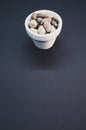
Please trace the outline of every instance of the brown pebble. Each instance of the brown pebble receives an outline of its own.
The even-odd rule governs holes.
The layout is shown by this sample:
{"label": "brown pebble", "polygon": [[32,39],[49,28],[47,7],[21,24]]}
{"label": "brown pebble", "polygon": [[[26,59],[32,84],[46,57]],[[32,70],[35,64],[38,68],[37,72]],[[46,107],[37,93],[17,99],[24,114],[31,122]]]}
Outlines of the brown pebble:
{"label": "brown pebble", "polygon": [[37,17],[48,18],[49,18],[49,15],[46,13],[39,13],[38,12]]}
{"label": "brown pebble", "polygon": [[45,24],[43,23],[47,22],[51,23],[51,18],[44,18],[41,22],[41,24]]}
{"label": "brown pebble", "polygon": [[31,17],[31,19],[36,20],[37,16],[36,12],[35,14],[34,12]]}
{"label": "brown pebble", "polygon": [[46,31],[49,32],[51,31],[51,24],[49,22],[45,22],[44,25],[43,25]]}

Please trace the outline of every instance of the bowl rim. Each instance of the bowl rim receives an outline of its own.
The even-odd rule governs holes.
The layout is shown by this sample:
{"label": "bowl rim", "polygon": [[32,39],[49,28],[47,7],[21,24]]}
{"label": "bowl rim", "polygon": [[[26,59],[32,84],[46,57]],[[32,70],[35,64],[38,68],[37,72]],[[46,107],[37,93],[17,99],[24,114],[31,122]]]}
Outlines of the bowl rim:
{"label": "bowl rim", "polygon": [[[59,30],[60,29],[61,29],[63,22],[61,16],[57,13],[53,11],[45,9],[41,9],[43,10],[38,10],[31,13],[26,17],[24,24],[27,31],[32,35],[36,37],[36,36],[41,38],[42,36],[42,38],[45,37],[43,38],[48,37],[58,32]],[[57,29],[55,30],[56,31],[48,34],[41,34],[43,35],[32,32],[28,26],[28,22],[31,17],[32,14],[35,13],[40,13],[41,12],[48,12],[55,15],[57,17],[59,21],[59,25]]]}

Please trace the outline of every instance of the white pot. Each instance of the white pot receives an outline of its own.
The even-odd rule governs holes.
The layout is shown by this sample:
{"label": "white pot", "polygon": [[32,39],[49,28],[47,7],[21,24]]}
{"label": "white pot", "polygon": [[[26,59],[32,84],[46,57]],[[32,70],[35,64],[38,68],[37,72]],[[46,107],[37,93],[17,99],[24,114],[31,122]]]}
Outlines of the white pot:
{"label": "white pot", "polygon": [[60,33],[62,28],[62,20],[60,16],[56,13],[52,11],[48,10],[37,10],[39,11],[35,11],[35,13],[46,12],[52,14],[56,17],[57,17],[57,18],[59,22],[58,28],[57,28],[55,32],[49,34],[41,35],[33,32],[29,29],[28,24],[29,19],[30,20],[31,16],[33,13],[30,14],[30,16],[29,14],[25,20],[25,27],[27,34],[31,37],[33,42],[35,45],[36,46],[41,49],[48,49],[52,47],[55,42],[55,41],[57,37]]}

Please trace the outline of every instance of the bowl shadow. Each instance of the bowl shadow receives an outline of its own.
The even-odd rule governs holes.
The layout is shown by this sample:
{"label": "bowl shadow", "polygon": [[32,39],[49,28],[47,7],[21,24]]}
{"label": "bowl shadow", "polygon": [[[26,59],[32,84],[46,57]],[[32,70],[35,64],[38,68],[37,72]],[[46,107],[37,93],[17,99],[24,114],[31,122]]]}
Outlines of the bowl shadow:
{"label": "bowl shadow", "polygon": [[32,41],[32,40],[27,38],[27,40],[26,38],[22,48],[22,57],[20,61],[21,61],[21,68],[25,70],[28,70],[26,69],[31,70],[55,70],[60,68],[64,68],[67,63],[67,60],[70,58],[67,55],[67,49],[65,45],[64,41],[60,40],[62,39],[57,39],[53,47],[47,50],[43,50],[39,49],[36,47],[34,45]]}

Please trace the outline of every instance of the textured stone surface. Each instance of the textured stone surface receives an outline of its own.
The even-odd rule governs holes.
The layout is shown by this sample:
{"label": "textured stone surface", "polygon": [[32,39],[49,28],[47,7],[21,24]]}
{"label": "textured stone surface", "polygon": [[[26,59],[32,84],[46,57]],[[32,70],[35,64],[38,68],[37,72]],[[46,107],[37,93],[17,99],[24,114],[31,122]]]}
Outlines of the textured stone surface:
{"label": "textured stone surface", "polygon": [[43,26],[41,24],[38,29],[38,33],[41,34],[45,34],[46,32]]}
{"label": "textured stone surface", "polygon": [[59,22],[57,18],[52,14],[47,12],[43,12],[45,13],[33,13],[29,22],[29,24],[28,24],[30,29],[34,32],[40,34],[45,34],[52,33],[58,28],[58,24]]}
{"label": "textured stone surface", "polygon": [[45,27],[46,32],[50,32],[51,30],[51,24],[49,22],[45,22],[44,25],[44,29]]}
{"label": "textured stone surface", "polygon": [[31,22],[30,20],[28,25],[32,28],[33,28],[37,27],[37,23],[36,20],[31,20]]}

